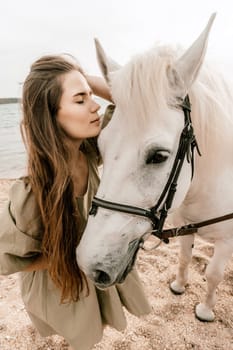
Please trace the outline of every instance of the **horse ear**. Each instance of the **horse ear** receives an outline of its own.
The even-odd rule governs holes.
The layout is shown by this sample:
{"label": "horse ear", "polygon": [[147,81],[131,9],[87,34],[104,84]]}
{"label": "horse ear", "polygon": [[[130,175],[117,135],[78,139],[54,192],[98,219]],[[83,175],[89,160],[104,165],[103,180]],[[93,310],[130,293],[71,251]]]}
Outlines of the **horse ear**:
{"label": "horse ear", "polygon": [[184,85],[185,91],[185,95],[196,78],[202,65],[205,55],[207,46],[209,33],[217,13],[213,13],[210,18],[206,27],[200,35],[192,45],[177,61],[175,65],[175,69],[182,80]]}
{"label": "horse ear", "polygon": [[110,81],[110,73],[111,73],[121,68],[121,66],[112,59],[106,55],[100,43],[96,37],[94,40],[95,42],[97,58],[101,71],[104,77],[108,84]]}

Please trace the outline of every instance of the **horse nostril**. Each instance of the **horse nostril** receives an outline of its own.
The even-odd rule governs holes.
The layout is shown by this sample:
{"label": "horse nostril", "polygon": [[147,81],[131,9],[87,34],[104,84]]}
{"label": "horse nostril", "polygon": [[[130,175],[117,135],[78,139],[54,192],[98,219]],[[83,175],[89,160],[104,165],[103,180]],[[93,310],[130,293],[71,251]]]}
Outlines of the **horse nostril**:
{"label": "horse nostril", "polygon": [[103,284],[110,284],[111,280],[111,278],[106,272],[99,270],[95,270],[94,275],[94,280],[96,283]]}

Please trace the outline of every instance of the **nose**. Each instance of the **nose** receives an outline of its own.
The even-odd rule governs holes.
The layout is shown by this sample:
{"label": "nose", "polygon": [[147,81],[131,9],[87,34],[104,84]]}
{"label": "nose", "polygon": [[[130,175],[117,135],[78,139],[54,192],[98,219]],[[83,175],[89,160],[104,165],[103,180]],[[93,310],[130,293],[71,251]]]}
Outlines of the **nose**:
{"label": "nose", "polygon": [[94,99],[93,102],[92,109],[91,109],[93,113],[95,113],[101,108],[100,104],[98,104]]}
{"label": "nose", "polygon": [[110,275],[106,272],[102,270],[101,270],[98,269],[93,271],[93,279],[95,283],[101,286],[106,286],[110,285],[112,281],[111,282],[111,278]]}

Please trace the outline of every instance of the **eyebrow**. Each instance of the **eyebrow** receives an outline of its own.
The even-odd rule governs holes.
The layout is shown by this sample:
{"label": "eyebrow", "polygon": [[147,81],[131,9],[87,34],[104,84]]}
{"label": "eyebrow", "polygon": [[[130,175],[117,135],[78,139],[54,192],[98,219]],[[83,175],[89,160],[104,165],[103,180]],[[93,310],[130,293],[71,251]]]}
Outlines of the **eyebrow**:
{"label": "eyebrow", "polygon": [[73,95],[73,97],[83,96],[90,95],[94,92],[91,90],[87,91],[89,92],[79,92]]}

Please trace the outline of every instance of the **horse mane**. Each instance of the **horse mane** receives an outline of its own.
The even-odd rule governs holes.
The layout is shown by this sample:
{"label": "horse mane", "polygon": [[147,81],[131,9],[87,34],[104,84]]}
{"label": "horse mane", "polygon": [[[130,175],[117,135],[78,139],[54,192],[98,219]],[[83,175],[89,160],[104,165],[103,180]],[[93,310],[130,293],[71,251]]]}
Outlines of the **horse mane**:
{"label": "horse mane", "polygon": [[[181,54],[181,50],[165,46],[158,46],[142,54],[136,56],[127,64],[116,73],[112,75],[112,94],[118,108],[122,112],[118,114],[126,123],[128,118],[134,118],[134,132],[140,133],[141,128],[153,118],[158,110],[165,110],[170,106],[176,106],[178,102],[174,87],[172,87],[168,80],[168,70],[174,68],[174,63]],[[204,63],[189,93],[192,107],[192,118],[195,130],[198,135],[199,141],[203,149],[213,139],[217,142],[217,138],[222,142],[222,134],[229,133],[230,128],[232,136],[233,120],[232,116],[233,106],[233,95],[229,86],[225,81],[222,75],[213,68]],[[128,121],[132,127],[132,119]]]}
{"label": "horse mane", "polygon": [[223,139],[232,139],[233,127],[233,118],[232,114],[233,108],[233,97],[232,88],[230,82],[227,83],[222,74],[216,70],[214,66],[205,63],[201,69],[200,73],[193,85],[190,92],[190,97],[192,105],[192,118],[195,131],[199,138],[199,141],[203,149],[207,149],[208,147],[212,147],[212,150],[217,149],[223,144]]}

